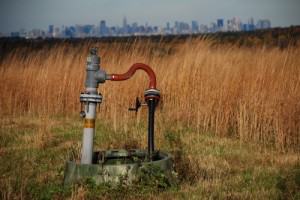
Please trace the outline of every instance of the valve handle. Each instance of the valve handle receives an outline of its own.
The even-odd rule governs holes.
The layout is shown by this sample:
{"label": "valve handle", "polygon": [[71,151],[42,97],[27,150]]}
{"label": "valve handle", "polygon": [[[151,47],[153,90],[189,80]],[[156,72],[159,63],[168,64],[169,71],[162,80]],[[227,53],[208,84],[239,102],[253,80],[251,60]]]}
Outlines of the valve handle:
{"label": "valve handle", "polygon": [[138,97],[136,97],[135,106],[134,108],[130,108],[127,110],[131,111],[135,111],[137,113],[139,108],[142,106],[142,105]]}
{"label": "valve handle", "polygon": [[80,111],[80,116],[81,118],[85,118],[86,114],[85,111]]}

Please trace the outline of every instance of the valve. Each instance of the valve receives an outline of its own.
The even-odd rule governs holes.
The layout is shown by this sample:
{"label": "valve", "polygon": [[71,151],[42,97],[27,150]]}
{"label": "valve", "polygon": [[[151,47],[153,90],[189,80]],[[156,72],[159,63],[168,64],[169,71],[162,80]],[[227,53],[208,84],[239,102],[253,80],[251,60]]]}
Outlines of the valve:
{"label": "valve", "polygon": [[138,97],[136,97],[135,106],[134,108],[130,108],[127,110],[131,111],[135,111],[137,113],[141,106],[147,106],[147,104],[145,103],[141,103],[141,102]]}
{"label": "valve", "polygon": [[85,118],[86,114],[85,111],[81,110],[80,112],[80,116],[81,118]]}

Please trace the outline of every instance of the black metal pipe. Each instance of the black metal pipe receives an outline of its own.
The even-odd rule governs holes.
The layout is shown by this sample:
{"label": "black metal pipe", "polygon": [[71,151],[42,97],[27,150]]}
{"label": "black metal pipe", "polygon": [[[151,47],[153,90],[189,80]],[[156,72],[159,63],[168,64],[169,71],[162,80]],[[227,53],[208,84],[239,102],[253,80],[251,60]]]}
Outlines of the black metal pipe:
{"label": "black metal pipe", "polygon": [[148,106],[148,112],[149,110],[148,117],[148,155],[151,161],[152,159],[152,158],[154,150],[154,119],[156,103],[156,100],[151,98],[150,100],[149,98],[147,102]]}

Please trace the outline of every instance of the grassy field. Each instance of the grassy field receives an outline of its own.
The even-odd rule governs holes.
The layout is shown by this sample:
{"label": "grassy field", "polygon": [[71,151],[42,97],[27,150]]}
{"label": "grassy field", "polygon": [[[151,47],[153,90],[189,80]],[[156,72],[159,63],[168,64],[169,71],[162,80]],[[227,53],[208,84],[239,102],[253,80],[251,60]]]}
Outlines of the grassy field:
{"label": "grassy field", "polygon": [[[68,188],[62,188],[63,173],[65,161],[71,157],[78,158],[82,133],[82,121],[77,118],[50,118],[46,117],[36,118],[21,117],[3,120],[1,124],[1,148],[0,165],[1,178],[0,190],[2,199],[93,199],[97,198],[102,199],[175,199],[271,199],[299,199],[299,180],[300,176],[299,155],[295,153],[280,153],[273,149],[263,148],[259,145],[242,143],[237,140],[217,137],[207,133],[200,133],[195,130],[182,127],[178,129],[168,127],[161,136],[164,143],[160,145],[161,149],[171,152],[175,158],[178,177],[178,184],[164,190],[159,189],[155,184],[129,187],[122,185],[111,187],[103,185],[96,187],[92,184],[78,184]],[[98,123],[95,142],[98,149],[113,147],[125,148],[139,146],[140,139],[146,136],[143,125],[135,126],[135,132],[114,131],[106,124]]]}
{"label": "grassy field", "polygon": [[[89,41],[75,43],[64,41],[58,43],[38,45],[34,44],[21,45],[6,52],[0,61],[0,115],[0,199],[86,199],[103,198],[114,199],[118,198],[137,199],[149,198],[156,199],[202,199],[300,199],[300,181],[300,48],[292,47],[281,50],[277,48],[267,48],[263,46],[255,48],[237,47],[233,45],[217,44],[207,39],[189,39],[185,41],[161,42],[142,41],[105,43]],[[122,185],[115,187],[106,185],[96,186],[91,183],[78,184],[68,188],[61,188],[65,161],[79,156],[82,132],[82,122],[78,115],[80,110],[79,95],[84,88],[85,62],[88,50],[92,46],[99,47],[102,60],[102,68],[109,73],[123,73],[135,62],[143,62],[152,66],[157,75],[158,87],[162,93],[163,99],[156,114],[156,147],[173,153],[178,180],[176,184],[163,190],[154,184],[129,187]],[[146,109],[142,109],[137,115],[127,112],[128,108],[134,101],[136,96],[142,96],[147,86],[146,76],[139,72],[133,79],[123,83],[108,82],[99,88],[104,97],[98,113],[95,143],[97,149],[118,148],[146,147]]]}

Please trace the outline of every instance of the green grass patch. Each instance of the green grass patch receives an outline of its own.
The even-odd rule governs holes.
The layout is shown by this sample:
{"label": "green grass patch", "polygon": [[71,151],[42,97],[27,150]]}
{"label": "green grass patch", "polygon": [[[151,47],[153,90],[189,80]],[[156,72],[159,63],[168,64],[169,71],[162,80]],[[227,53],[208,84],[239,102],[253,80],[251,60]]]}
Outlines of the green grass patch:
{"label": "green grass patch", "polygon": [[[154,169],[146,172],[139,182],[131,186],[124,184],[114,186],[105,184],[97,185],[91,182],[83,182],[66,188],[62,186],[65,162],[70,159],[77,160],[80,156],[80,148],[82,133],[82,121],[78,118],[49,118],[45,119],[25,118],[1,123],[0,136],[0,199],[64,199],[68,198],[87,199],[146,199],[150,198],[169,199],[280,199],[288,198],[293,199],[299,199],[300,181],[299,155],[295,153],[287,153],[283,154],[256,144],[243,143],[233,138],[220,138],[211,133],[198,132],[190,128],[167,128],[155,137],[161,142],[156,146],[164,151],[171,152],[174,158],[177,177],[175,186],[169,183]],[[138,140],[145,137],[146,129],[143,123],[130,127],[126,131],[122,129],[114,131],[107,122],[97,122],[96,128],[95,149],[140,147],[143,142]],[[173,127],[167,123],[165,127]]]}

